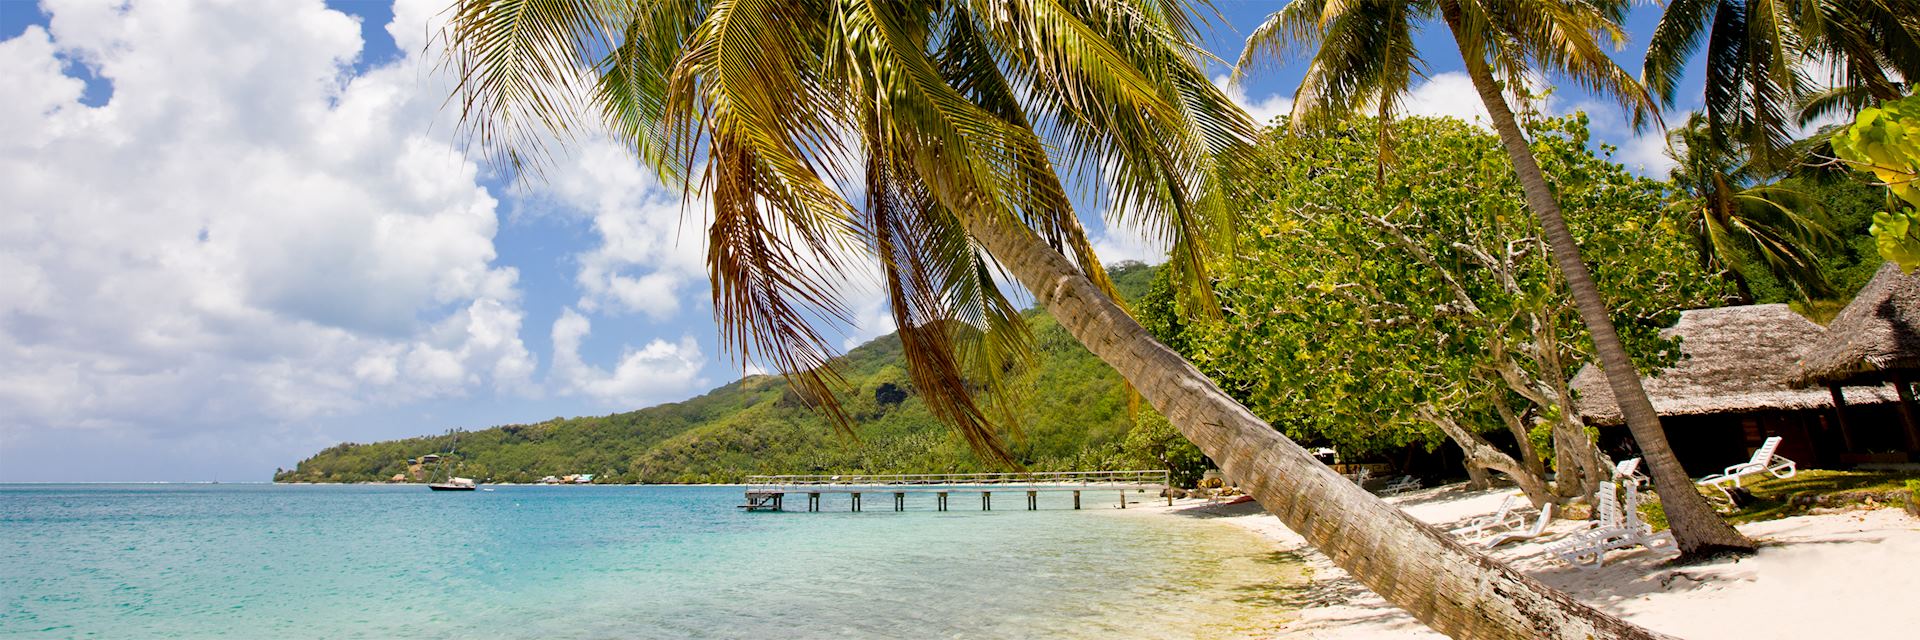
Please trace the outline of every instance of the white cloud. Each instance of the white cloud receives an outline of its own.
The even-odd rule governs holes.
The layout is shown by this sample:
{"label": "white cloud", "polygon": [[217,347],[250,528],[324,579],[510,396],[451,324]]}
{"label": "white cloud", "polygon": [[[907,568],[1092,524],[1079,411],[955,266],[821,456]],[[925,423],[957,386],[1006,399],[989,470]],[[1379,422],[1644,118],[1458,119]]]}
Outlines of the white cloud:
{"label": "white cloud", "polygon": [[1489,119],[1488,113],[1469,77],[1461,72],[1447,72],[1432,76],[1411,90],[1402,104],[1402,116],[1452,117],[1471,123],[1477,123],[1485,126]]}
{"label": "white cloud", "polygon": [[577,256],[576,282],[584,293],[577,306],[590,312],[640,313],[656,321],[670,320],[683,309],[686,300],[704,295],[704,240],[699,227],[699,213],[707,208],[703,201],[688,201],[681,193],[668,189],[627,150],[607,140],[593,140],[564,156],[539,189],[568,209],[589,215],[601,244]]}
{"label": "white cloud", "polygon": [[[1400,116],[1451,117],[1486,128],[1490,128],[1490,116],[1470,77],[1463,72],[1453,71],[1433,75],[1411,89],[1401,105]],[[1608,123],[1622,118],[1617,107],[1609,103],[1586,101],[1567,104],[1551,93],[1552,85],[1545,76],[1535,75],[1529,78],[1530,92],[1536,96],[1545,96],[1535,100],[1532,106],[1543,114],[1567,114],[1583,110],[1595,115],[1597,120]],[[1509,105],[1517,110],[1520,106],[1515,95],[1509,92],[1505,97]]]}
{"label": "white cloud", "polygon": [[[1452,117],[1484,126],[1488,119],[1488,114],[1468,76],[1462,72],[1447,72],[1433,75],[1410,89],[1401,106],[1400,116]],[[1273,94],[1256,101],[1249,97],[1242,86],[1230,83],[1228,75],[1217,75],[1212,78],[1213,83],[1244,109],[1261,125],[1271,124],[1272,118],[1292,112],[1293,101],[1290,95]]]}
{"label": "white cloud", "polygon": [[[461,396],[478,387],[528,392],[534,363],[518,336],[522,320],[516,270],[495,264],[496,202],[480,184],[480,168],[451,143],[444,82],[423,81],[423,61],[410,57],[355,77],[349,68],[361,49],[358,23],[314,0],[271,3],[49,0],[50,24],[0,43],[0,179],[0,356],[0,440],[15,430],[94,428],[137,434],[183,426],[214,429],[293,420],[427,397]],[[79,103],[84,84],[62,74],[62,57],[87,66],[112,86],[111,99],[99,108]],[[415,17],[438,2],[404,2],[395,13]]]}
{"label": "white cloud", "polygon": [[897,328],[887,296],[878,286],[870,287],[854,286],[842,292],[851,317],[851,325],[845,328],[845,335],[839,347],[843,350],[850,350],[874,339],[892,332]]}
{"label": "white cloud", "polygon": [[1243,86],[1231,82],[1228,75],[1223,74],[1212,77],[1213,84],[1220,89],[1235,103],[1248,113],[1255,123],[1262,126],[1271,125],[1274,118],[1290,113],[1294,104],[1290,95],[1273,94],[1257,101],[1250,99]]}
{"label": "white cloud", "polygon": [[587,396],[605,404],[636,407],[682,397],[707,386],[707,381],[701,374],[707,360],[692,336],[683,336],[677,343],[654,339],[638,350],[627,347],[611,372],[588,364],[580,356],[581,343],[591,332],[591,321],[569,307],[554,323],[551,333],[554,350],[550,382],[564,394]]}
{"label": "white cloud", "polygon": [[1676,164],[1667,154],[1667,137],[1665,131],[1649,131],[1637,135],[1633,135],[1620,145],[1615,160],[1629,169],[1642,175],[1663,180]]}
{"label": "white cloud", "polygon": [[1111,265],[1124,261],[1137,261],[1149,264],[1159,264],[1167,261],[1171,245],[1145,229],[1122,220],[1114,220],[1109,216],[1105,221],[1105,227],[1090,238],[1095,253],[1104,264]]}

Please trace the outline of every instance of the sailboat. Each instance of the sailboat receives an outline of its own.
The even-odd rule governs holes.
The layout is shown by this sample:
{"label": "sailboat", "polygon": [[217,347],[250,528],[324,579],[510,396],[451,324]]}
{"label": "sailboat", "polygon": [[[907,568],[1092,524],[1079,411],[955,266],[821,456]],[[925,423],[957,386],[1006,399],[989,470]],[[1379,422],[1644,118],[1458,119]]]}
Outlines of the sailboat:
{"label": "sailboat", "polygon": [[477,484],[473,479],[461,477],[453,477],[444,482],[432,483],[427,486],[434,491],[473,491],[477,489]]}
{"label": "sailboat", "polygon": [[[453,476],[436,482],[431,482],[427,485],[431,491],[476,491],[478,482],[470,478]],[[447,462],[453,456],[454,450],[457,445],[457,432],[450,430],[448,434],[454,438],[446,453],[439,456],[436,467],[436,476],[440,469],[446,468]]]}

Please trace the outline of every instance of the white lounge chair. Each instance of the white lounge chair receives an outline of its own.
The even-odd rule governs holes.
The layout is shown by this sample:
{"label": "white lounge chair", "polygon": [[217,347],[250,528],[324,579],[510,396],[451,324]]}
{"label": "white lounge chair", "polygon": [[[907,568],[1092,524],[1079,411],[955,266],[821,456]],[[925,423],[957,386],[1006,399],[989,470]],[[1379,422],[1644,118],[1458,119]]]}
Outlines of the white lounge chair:
{"label": "white lounge chair", "polygon": [[1791,460],[1775,454],[1782,440],[1781,436],[1774,436],[1766,439],[1749,461],[1727,467],[1722,473],[1708,476],[1698,481],[1698,485],[1713,486],[1730,494],[1726,485],[1730,483],[1735,488],[1741,487],[1741,479],[1748,476],[1765,473],[1781,479],[1790,478],[1797,473],[1796,464]]}
{"label": "white lounge chair", "polygon": [[1593,512],[1587,528],[1594,529],[1608,527],[1620,527],[1623,523],[1623,517],[1617,494],[1616,485],[1611,482],[1601,482],[1596,493],[1597,501],[1594,505]]}
{"label": "white lounge chair", "polygon": [[1629,484],[1638,486],[1643,485],[1649,480],[1647,476],[1638,472],[1638,468],[1642,462],[1642,458],[1637,457],[1618,462],[1614,469],[1614,480],[1624,485]]}
{"label": "white lounge chair", "polygon": [[1350,474],[1343,474],[1345,477],[1359,485],[1363,486],[1371,476],[1371,471],[1363,466],[1358,472]]}
{"label": "white lounge chair", "polygon": [[1491,549],[1512,542],[1527,540],[1540,537],[1544,532],[1547,525],[1551,520],[1554,504],[1550,502],[1543,505],[1532,526],[1525,531],[1508,533],[1496,537],[1484,543],[1484,548]]}
{"label": "white lounge chair", "polygon": [[1396,479],[1388,483],[1379,493],[1379,495],[1386,496],[1398,495],[1407,491],[1422,489],[1422,484],[1419,479],[1411,475],[1407,475]]}
{"label": "white lounge chair", "polygon": [[1666,531],[1654,532],[1651,526],[1643,522],[1640,518],[1640,514],[1637,485],[1626,485],[1627,497],[1624,511],[1625,517],[1625,523],[1628,527],[1640,532],[1640,544],[1650,549],[1659,546],[1663,543],[1670,548],[1677,548],[1677,543],[1674,539],[1670,530]]}
{"label": "white lounge chair", "polygon": [[1503,499],[1495,513],[1470,519],[1465,526],[1451,530],[1450,534],[1463,538],[1470,538],[1515,528],[1524,525],[1526,521],[1524,515],[1517,512],[1514,506],[1527,503],[1517,495],[1508,495]]}
{"label": "white lounge chair", "polygon": [[[1603,510],[1612,504],[1611,512],[1598,512],[1594,527],[1546,547],[1546,552],[1554,555],[1566,563],[1585,568],[1595,568],[1603,565],[1605,552],[1641,545],[1650,549],[1664,544],[1670,547],[1674,544],[1670,532],[1654,533],[1649,526],[1639,520],[1637,513],[1638,504],[1637,489],[1632,485],[1627,486],[1628,499],[1625,505],[1621,505],[1615,495],[1616,487],[1612,482],[1602,482],[1600,486],[1600,506]],[[1616,518],[1610,521],[1605,516]]]}

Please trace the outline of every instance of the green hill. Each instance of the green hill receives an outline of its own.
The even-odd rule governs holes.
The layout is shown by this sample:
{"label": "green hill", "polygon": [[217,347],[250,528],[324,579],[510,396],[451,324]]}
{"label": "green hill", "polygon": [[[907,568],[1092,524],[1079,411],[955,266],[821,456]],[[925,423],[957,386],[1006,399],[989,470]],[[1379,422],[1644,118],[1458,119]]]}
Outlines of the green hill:
{"label": "green hill", "polygon": [[[531,482],[547,475],[594,473],[600,482],[735,482],[749,474],[962,472],[999,470],[978,460],[962,440],[933,418],[912,389],[897,336],[889,334],[843,355],[842,370],[851,387],[845,406],[855,419],[857,440],[837,433],[793,394],[784,380],[771,376],[750,376],[689,400],[624,413],[501,426],[458,434],[459,474],[499,482]],[[1026,379],[1028,403],[1020,410],[1022,436],[1010,440],[1011,451],[1032,471],[1111,468],[1142,464],[1121,447],[1132,425],[1121,380],[1043,312],[1031,309],[1026,315],[1036,337],[1036,367]],[[448,449],[448,435],[361,444],[345,443],[324,450],[275,476],[275,481],[334,482],[379,481],[408,471],[407,459]],[[1146,291],[1154,269],[1134,262],[1110,270],[1124,296],[1136,300]]]}

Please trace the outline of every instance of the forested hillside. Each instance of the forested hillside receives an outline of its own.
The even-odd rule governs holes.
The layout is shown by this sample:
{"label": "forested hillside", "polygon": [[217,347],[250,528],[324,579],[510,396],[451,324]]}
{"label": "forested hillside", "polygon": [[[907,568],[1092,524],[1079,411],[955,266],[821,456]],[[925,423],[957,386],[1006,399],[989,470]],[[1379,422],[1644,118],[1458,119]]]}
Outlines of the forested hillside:
{"label": "forested hillside", "polygon": [[[499,482],[530,482],[547,475],[593,473],[599,482],[729,482],[756,473],[893,473],[997,470],[977,460],[963,441],[934,419],[915,394],[903,364],[898,337],[889,334],[845,354],[841,370],[851,386],[845,405],[856,420],[857,440],[837,433],[794,394],[784,380],[773,376],[750,376],[689,400],[624,413],[501,426],[457,434],[460,475]],[[1125,391],[1117,376],[1069,336],[1045,312],[1027,312],[1036,340],[1036,364],[1024,383],[1028,402],[1019,409],[1021,434],[1008,440],[1018,460],[1031,470],[1108,468],[1163,464],[1153,458],[1168,434],[1146,429],[1124,446],[1133,423],[1127,412]],[[449,436],[441,435],[365,444],[344,443],[322,451],[275,477],[276,481],[347,482],[383,480],[408,471],[406,459],[449,449]],[[1146,290],[1153,269],[1137,263],[1113,267],[1112,276],[1124,295],[1135,300]]]}

